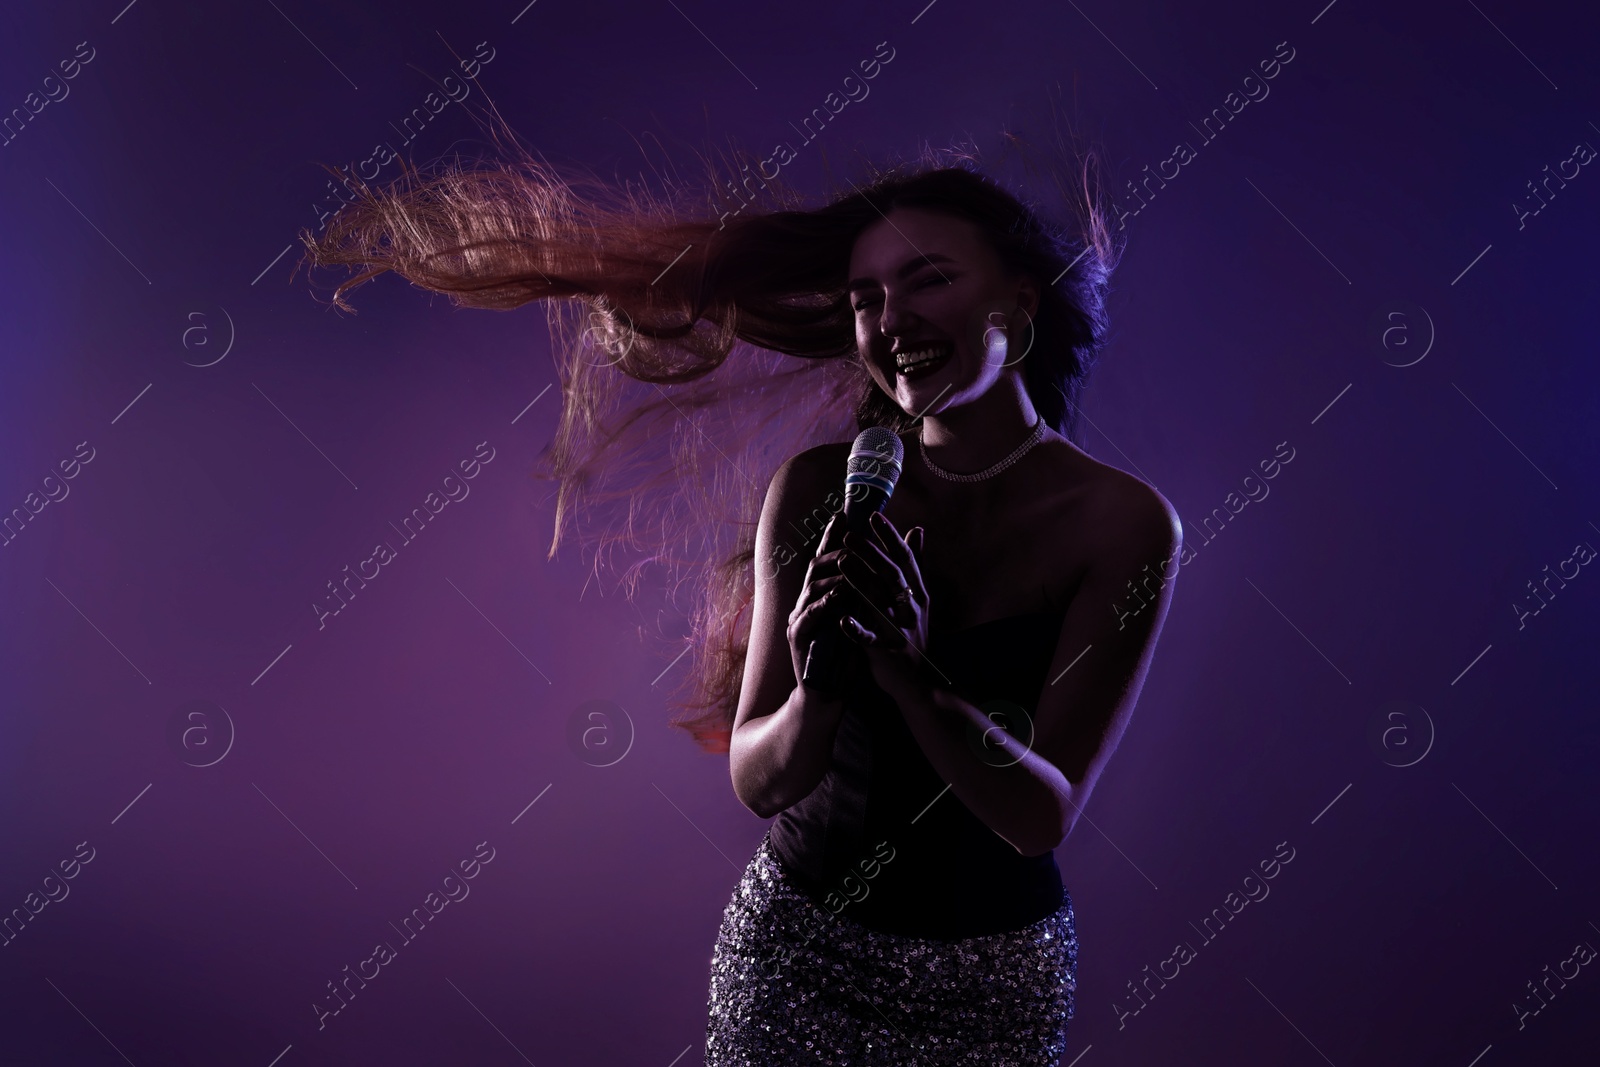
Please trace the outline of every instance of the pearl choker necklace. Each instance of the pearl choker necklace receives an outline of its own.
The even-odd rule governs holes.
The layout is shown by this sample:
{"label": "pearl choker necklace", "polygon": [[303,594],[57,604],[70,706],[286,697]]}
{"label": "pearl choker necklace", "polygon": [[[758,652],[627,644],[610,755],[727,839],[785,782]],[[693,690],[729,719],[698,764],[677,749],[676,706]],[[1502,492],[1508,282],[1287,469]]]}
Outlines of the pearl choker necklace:
{"label": "pearl choker necklace", "polygon": [[1042,416],[1040,415],[1026,440],[1008,456],[983,471],[972,474],[960,474],[947,471],[936,465],[927,454],[920,427],[918,437],[919,450],[926,466],[935,474],[947,480],[957,482],[977,482],[994,476],[1015,463],[1043,438],[1045,427]]}

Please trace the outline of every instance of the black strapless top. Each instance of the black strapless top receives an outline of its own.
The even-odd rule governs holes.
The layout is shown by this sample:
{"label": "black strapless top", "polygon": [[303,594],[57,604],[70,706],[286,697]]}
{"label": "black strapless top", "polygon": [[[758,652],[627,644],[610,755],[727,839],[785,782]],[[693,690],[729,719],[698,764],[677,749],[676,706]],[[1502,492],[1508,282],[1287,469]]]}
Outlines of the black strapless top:
{"label": "black strapless top", "polygon": [[[849,646],[845,705],[829,769],[813,792],[778,815],[768,832],[772,850],[786,871],[819,906],[881,932],[950,940],[1018,930],[1049,915],[1063,904],[1064,886],[1053,853],[1025,857],[983,823],[946,785],[923,754],[893,699],[875,684],[860,647]],[[1064,616],[1058,610],[1000,618],[929,640],[928,658],[949,678],[951,690],[989,713],[1017,704],[1031,716],[1036,709]],[[1027,728],[1015,725],[1014,711],[1002,721],[1025,741]]]}

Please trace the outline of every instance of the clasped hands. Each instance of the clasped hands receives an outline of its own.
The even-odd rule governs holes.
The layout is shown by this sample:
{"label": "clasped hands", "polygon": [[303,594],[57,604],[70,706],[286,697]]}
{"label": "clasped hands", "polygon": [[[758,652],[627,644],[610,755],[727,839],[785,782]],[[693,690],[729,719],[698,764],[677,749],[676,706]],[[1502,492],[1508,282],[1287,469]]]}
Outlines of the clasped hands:
{"label": "clasped hands", "polygon": [[839,599],[839,623],[846,636],[865,649],[873,675],[881,686],[916,675],[927,656],[929,598],[918,560],[924,544],[924,529],[918,526],[903,537],[890,520],[876,511],[869,518],[871,537],[846,531],[842,512],[831,519],[815,563],[836,572],[816,580],[830,586],[829,593]]}

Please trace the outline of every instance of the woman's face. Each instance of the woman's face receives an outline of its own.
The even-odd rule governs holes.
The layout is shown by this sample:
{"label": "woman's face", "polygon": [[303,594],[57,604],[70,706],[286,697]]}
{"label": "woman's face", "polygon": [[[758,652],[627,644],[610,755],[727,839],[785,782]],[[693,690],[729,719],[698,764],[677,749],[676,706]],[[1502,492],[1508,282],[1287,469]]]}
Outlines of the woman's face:
{"label": "woman's face", "polygon": [[853,247],[848,274],[859,355],[878,386],[911,416],[934,414],[981,396],[1004,375],[1020,373],[1020,359],[1031,332],[1027,323],[1037,307],[1037,287],[1023,275],[1008,273],[976,225],[964,219],[918,208],[896,208],[861,233]]}

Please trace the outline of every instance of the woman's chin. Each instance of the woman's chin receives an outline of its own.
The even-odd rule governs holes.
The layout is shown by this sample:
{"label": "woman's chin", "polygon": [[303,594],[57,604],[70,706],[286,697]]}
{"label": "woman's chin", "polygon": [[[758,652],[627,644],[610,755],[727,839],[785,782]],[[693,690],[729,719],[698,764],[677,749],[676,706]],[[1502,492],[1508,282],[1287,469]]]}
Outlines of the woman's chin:
{"label": "woman's chin", "polygon": [[915,377],[896,376],[894,397],[901,407],[914,416],[927,414],[927,408],[958,391],[961,384],[954,375],[945,372],[945,368],[937,368],[931,373]]}

